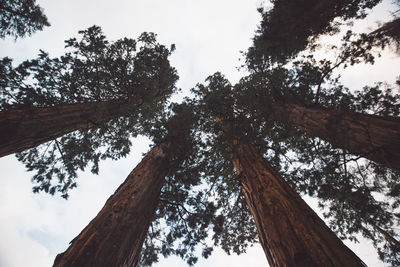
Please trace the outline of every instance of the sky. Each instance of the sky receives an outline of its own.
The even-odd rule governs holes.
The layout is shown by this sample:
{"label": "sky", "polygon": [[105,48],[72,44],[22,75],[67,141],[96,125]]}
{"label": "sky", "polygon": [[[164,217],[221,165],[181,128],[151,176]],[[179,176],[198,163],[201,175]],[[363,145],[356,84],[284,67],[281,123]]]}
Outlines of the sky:
{"label": "sky", "polygon": [[[125,37],[135,38],[145,31],[156,32],[159,42],[166,45],[175,44],[176,50],[171,58],[171,63],[178,71],[180,78],[177,85],[186,95],[188,90],[216,71],[221,71],[233,84],[244,74],[236,69],[242,64],[240,51],[245,51],[251,44],[251,40],[260,18],[256,10],[261,3],[259,0],[191,0],[148,0],[144,1],[130,0],[91,0],[81,1],[41,0],[37,3],[42,6],[52,26],[27,38],[14,40],[10,38],[0,41],[0,56],[9,56],[17,62],[35,57],[41,49],[48,52],[52,58],[60,55],[64,52],[64,40],[77,36],[77,32],[95,24],[101,26],[109,41]],[[132,151],[127,158],[117,161],[104,161],[100,163],[100,172],[98,176],[85,172],[79,173],[78,187],[72,191],[67,201],[58,196],[32,193],[31,173],[26,172],[23,165],[19,163],[13,155],[0,158],[0,238],[0,267],[18,267],[22,266],[39,267],[52,266],[55,256],[65,250],[70,242],[96,215],[107,199],[123,181],[140,160],[150,144],[144,137],[133,140]],[[399,59],[392,52],[385,52],[374,66],[366,65],[349,68],[341,73],[343,82],[351,88],[359,89],[365,85],[372,85],[377,81],[393,82],[400,67]],[[208,260],[200,259],[196,266],[267,266],[267,261],[261,246],[256,244],[245,254],[228,256],[218,248]],[[348,242],[344,242],[369,266],[383,266],[371,245],[364,240],[358,245]],[[373,15],[354,26],[362,28],[374,28],[378,20],[388,20],[390,15],[386,11],[388,4],[387,3],[375,9]],[[185,262],[175,257],[166,258],[154,266],[186,266]],[[311,206],[315,208],[315,201],[307,199]]]}

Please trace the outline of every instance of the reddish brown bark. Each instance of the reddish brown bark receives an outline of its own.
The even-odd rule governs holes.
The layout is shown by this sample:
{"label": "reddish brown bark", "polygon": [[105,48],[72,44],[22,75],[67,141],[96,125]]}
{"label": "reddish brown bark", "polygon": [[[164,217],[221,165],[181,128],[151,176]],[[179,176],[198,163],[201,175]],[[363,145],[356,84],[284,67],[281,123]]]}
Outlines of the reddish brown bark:
{"label": "reddish brown bark", "polygon": [[124,105],[120,102],[101,102],[97,103],[87,103],[60,105],[55,107],[33,108],[4,111],[0,112],[0,157],[25,150],[39,145],[43,143],[57,138],[68,133],[78,130],[82,130],[107,121],[121,114],[121,107]]}
{"label": "reddish brown bark", "polygon": [[85,267],[136,266],[142,247],[143,243],[154,214],[160,194],[161,188],[164,183],[167,174],[170,159],[169,144],[162,144],[155,147],[148,153],[134,170],[129,175],[125,181],[107,201],[102,209],[98,214],[89,224],[71,243],[70,247],[64,253],[57,255],[54,265],[56,267]]}
{"label": "reddish brown bark", "polygon": [[296,104],[281,106],[273,106],[274,110],[283,114],[288,117],[290,122],[301,130],[318,137],[329,142],[336,147],[348,150],[350,153],[361,156],[386,166],[394,170],[400,171],[400,117],[380,116],[364,114],[352,112],[342,112],[331,109],[308,107]]}
{"label": "reddish brown bark", "polygon": [[233,153],[233,163],[241,179],[242,190],[255,220],[260,241],[269,262],[270,266],[302,266],[306,267],[317,266],[352,266],[365,266],[361,260],[348,248],[341,241],[325,224],[318,216],[267,162],[258,152],[254,146],[244,141],[234,140],[231,145]]}

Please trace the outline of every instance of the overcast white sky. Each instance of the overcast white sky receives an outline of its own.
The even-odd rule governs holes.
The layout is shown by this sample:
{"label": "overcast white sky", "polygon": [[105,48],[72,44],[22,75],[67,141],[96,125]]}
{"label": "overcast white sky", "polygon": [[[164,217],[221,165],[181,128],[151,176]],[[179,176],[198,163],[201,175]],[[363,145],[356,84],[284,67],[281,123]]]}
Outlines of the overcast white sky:
{"label": "overcast white sky", "polygon": [[[178,0],[148,0],[144,1],[130,0],[117,0],[113,1],[97,0],[80,1],[76,0],[61,1],[39,0],[52,26],[25,39],[11,40],[0,40],[0,56],[10,56],[17,62],[37,56],[39,49],[49,52],[51,56],[58,56],[63,53],[64,40],[77,35],[78,30],[84,29],[95,24],[101,26],[108,39],[113,40],[124,37],[136,38],[142,31],[151,31],[157,33],[159,42],[168,45],[174,43],[177,49],[170,60],[181,76],[177,86],[186,91],[218,70],[224,73],[232,82],[236,82],[242,75],[235,68],[240,65],[240,51],[245,50],[251,43],[251,38],[260,19],[256,9],[259,4],[259,0],[204,0],[200,1]],[[54,197],[43,194],[33,194],[31,190],[30,173],[25,172],[23,166],[11,155],[0,159],[0,267],[19,267],[23,266],[40,267],[52,266],[55,256],[65,250],[70,242],[88,223],[99,211],[107,199],[123,181],[140,160],[143,152],[147,151],[149,142],[143,138],[134,141],[133,152],[126,158],[117,162],[108,161],[100,163],[100,176],[94,176],[90,172],[80,173],[78,180],[78,188],[73,190],[67,202],[58,196]],[[357,87],[379,81],[393,82],[400,68],[399,60],[392,53],[385,53],[384,57],[373,67],[363,66],[347,69],[342,78],[348,86]],[[260,246],[256,245],[243,256],[229,256],[217,249],[208,260],[200,259],[197,266],[267,266],[266,258]],[[373,248],[369,244],[356,245],[346,242],[369,266],[384,266],[377,258]],[[375,17],[366,19],[360,26],[374,28],[376,21],[390,19],[382,6],[375,13]],[[186,266],[186,263],[175,257],[171,257],[166,260],[162,259],[157,266]]]}

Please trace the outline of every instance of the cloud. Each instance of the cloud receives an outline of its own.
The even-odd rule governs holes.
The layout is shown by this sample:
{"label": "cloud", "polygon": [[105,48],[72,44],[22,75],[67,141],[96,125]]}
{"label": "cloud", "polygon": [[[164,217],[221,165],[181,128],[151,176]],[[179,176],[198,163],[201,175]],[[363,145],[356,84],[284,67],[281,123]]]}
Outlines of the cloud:
{"label": "cloud", "polygon": [[42,245],[26,236],[25,233],[17,231],[15,225],[7,225],[2,222],[0,229],[0,233],[2,240],[6,240],[8,242],[0,242],[0,266],[5,267],[18,267],[25,266],[36,267],[51,266],[53,261],[48,249]]}

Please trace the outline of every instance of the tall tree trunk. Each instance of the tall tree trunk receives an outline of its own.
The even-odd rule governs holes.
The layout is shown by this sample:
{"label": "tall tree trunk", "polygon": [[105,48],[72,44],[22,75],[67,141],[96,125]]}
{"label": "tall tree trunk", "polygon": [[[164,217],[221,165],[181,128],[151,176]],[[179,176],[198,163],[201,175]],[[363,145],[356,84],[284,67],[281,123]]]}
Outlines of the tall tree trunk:
{"label": "tall tree trunk", "polygon": [[336,110],[323,108],[309,107],[297,104],[292,104],[283,106],[274,105],[273,109],[287,117],[292,124],[311,135],[316,136],[331,143],[333,146],[348,150],[350,153],[361,156],[381,164],[394,170],[400,171],[400,117],[380,116],[364,114],[352,112],[341,112]]}
{"label": "tall tree trunk", "polygon": [[54,263],[54,267],[85,267],[136,266],[138,262],[143,243],[154,214],[159,198],[162,186],[168,172],[168,168],[171,156],[169,143],[164,143],[153,148],[143,159],[140,163],[129,175],[125,181],[108,200],[100,212],[72,242],[69,248],[63,253],[57,256]]}
{"label": "tall tree trunk", "polygon": [[375,34],[379,35],[380,34],[390,37],[394,40],[398,40],[396,41],[399,42],[400,32],[400,18],[397,18],[384,24],[379,28],[371,33],[369,34]]}
{"label": "tall tree trunk", "polygon": [[101,102],[97,103],[89,103],[69,104],[50,107],[37,108],[17,109],[4,111],[0,112],[0,157],[25,150],[36,146],[64,135],[73,131],[86,129],[105,122],[117,116],[121,115],[122,102]]}
{"label": "tall tree trunk", "polygon": [[236,139],[231,144],[234,165],[241,179],[241,185],[247,202],[254,217],[257,227],[260,241],[269,262],[270,266],[302,266],[306,267],[317,266],[352,266],[364,266],[366,265],[347,247],[342,242],[325,224],[318,216],[267,162],[250,143]]}

